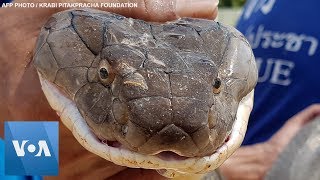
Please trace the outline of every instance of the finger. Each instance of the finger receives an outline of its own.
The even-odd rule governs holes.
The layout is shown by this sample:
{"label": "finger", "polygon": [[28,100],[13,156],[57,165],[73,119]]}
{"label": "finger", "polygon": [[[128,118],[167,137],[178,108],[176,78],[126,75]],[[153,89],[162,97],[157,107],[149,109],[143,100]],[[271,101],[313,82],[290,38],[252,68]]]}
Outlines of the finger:
{"label": "finger", "polygon": [[179,17],[191,17],[200,18],[215,19],[217,15],[218,11],[217,5],[218,7],[219,0],[176,0],[176,12]]}
{"label": "finger", "polygon": [[[129,17],[141,19],[149,21],[155,21],[160,22],[178,19],[178,18],[183,17],[190,17],[210,19],[215,19],[217,15],[218,10],[217,6],[220,0],[117,0],[116,2],[113,0],[51,0],[50,3],[80,3],[78,2],[87,3],[98,3],[99,7],[98,9],[116,13]],[[115,3],[130,4],[133,6],[131,7],[114,7]],[[34,0],[31,2],[36,3],[45,2],[49,0]],[[26,2],[30,2],[30,0],[15,0],[16,3]],[[56,12],[64,10],[68,8],[56,8],[54,9]]]}
{"label": "finger", "polygon": [[315,104],[313,105],[312,105],[303,110],[293,117],[292,118],[292,122],[296,123],[305,124],[311,120],[312,120],[316,117],[320,115],[320,104]]}
{"label": "finger", "polygon": [[288,120],[280,130],[275,134],[272,137],[269,141],[270,143],[275,145],[278,151],[281,152],[282,150],[290,141],[305,124],[315,119],[315,117],[320,115],[320,104],[315,104],[308,107],[297,114]]}
{"label": "finger", "polygon": [[120,0],[119,3],[136,3],[138,7],[124,8],[103,8],[101,9],[110,11],[130,17],[142,19],[150,21],[156,21],[160,22],[163,21],[167,21],[177,19],[181,17],[192,17],[199,18],[214,19],[217,15],[217,7],[219,0],[128,0]]}

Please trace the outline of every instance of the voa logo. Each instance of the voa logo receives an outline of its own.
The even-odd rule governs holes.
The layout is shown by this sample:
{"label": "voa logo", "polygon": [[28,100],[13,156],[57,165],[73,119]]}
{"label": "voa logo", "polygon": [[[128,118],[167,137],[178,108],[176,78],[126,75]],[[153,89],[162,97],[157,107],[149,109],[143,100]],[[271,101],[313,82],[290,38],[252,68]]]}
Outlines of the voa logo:
{"label": "voa logo", "polygon": [[[30,153],[35,153],[37,150],[37,154],[34,155],[37,157],[43,156],[41,155],[43,154],[47,157],[51,157],[51,153],[50,152],[46,141],[44,140],[39,140],[37,145],[32,144],[28,144],[27,147],[27,151]],[[15,151],[17,155],[17,156],[21,157],[25,156],[25,150],[26,144],[30,141],[28,140],[21,140],[23,141],[19,143],[19,141],[17,140],[12,140],[12,143],[14,147]]]}
{"label": "voa logo", "polygon": [[59,131],[58,127],[59,123],[54,121],[50,122],[42,121],[18,121],[12,122],[8,121],[4,123],[5,131],[5,175],[27,175],[54,176],[58,175],[59,155]]}

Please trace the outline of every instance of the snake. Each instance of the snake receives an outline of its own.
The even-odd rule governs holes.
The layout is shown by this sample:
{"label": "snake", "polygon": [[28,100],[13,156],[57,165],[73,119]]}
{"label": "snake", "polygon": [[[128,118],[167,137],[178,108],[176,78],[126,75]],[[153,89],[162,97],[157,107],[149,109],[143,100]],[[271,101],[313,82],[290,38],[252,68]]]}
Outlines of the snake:
{"label": "snake", "polygon": [[33,63],[37,70],[42,89],[50,105],[57,113],[62,121],[70,130],[81,145],[91,152],[118,165],[135,168],[155,169],[163,175],[169,177],[174,177],[180,174],[201,174],[216,170],[241,144],[245,134],[249,117],[253,104],[253,95],[258,75],[254,56],[248,42],[240,32],[233,28],[212,20],[189,18],[182,18],[165,23],[147,22],[142,20],[129,18],[113,13],[90,9],[75,9],[60,12],[51,16],[41,30],[36,44]]}

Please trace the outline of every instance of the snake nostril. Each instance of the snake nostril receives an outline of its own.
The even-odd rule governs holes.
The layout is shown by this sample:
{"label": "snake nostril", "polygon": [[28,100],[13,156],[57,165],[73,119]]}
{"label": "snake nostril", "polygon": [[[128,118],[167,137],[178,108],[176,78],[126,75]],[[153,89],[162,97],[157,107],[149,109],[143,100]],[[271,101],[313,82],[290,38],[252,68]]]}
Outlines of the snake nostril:
{"label": "snake nostril", "polygon": [[163,160],[169,161],[170,160],[184,160],[189,158],[184,156],[179,155],[174,152],[170,151],[163,151],[155,155],[158,157]]}

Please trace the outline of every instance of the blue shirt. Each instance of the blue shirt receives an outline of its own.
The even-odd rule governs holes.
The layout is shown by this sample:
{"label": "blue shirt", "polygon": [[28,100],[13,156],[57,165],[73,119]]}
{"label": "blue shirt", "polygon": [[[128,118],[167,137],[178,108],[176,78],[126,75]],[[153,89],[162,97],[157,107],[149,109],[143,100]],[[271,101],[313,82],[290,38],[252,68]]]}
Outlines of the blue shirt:
{"label": "blue shirt", "polygon": [[255,104],[249,121],[248,128],[243,145],[252,144],[268,140],[288,119],[311,104],[320,102],[320,49],[319,45],[320,33],[320,13],[319,9],[320,5],[320,0],[299,1],[301,0],[249,0],[246,5],[243,12],[238,22],[237,29],[243,33],[247,38],[252,46],[258,67],[259,75],[258,83],[255,89]]}

